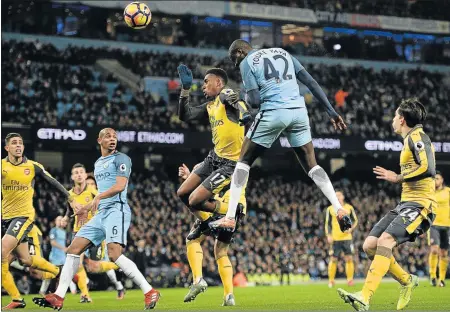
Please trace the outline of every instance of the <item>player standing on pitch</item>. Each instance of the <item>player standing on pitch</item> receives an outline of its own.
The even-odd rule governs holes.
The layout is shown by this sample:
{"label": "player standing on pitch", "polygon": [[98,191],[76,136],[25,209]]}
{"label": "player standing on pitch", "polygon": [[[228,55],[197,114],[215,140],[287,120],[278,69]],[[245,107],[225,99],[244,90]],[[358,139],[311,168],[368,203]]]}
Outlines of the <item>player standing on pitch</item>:
{"label": "player standing on pitch", "polygon": [[436,174],[434,148],[429,137],[425,134],[421,123],[425,120],[427,114],[424,106],[415,98],[402,101],[395,113],[392,125],[395,133],[402,135],[404,147],[400,155],[401,175],[377,166],[373,170],[379,179],[394,183],[402,183],[402,189],[401,200],[397,207],[386,214],[373,228],[364,242],[363,247],[369,258],[373,260],[367,275],[362,291],[355,293],[350,293],[342,289],[338,289],[338,293],[345,302],[351,304],[356,311],[368,311],[371,299],[381,282],[384,275],[388,272],[401,284],[400,298],[397,304],[397,310],[403,309],[410,302],[412,290],[418,286],[418,277],[404,271],[395,259],[392,253],[393,248],[406,242],[414,242],[417,237],[425,233],[430,227],[434,219],[434,211],[436,207],[435,186],[434,178]]}
{"label": "player standing on pitch", "polygon": [[[216,260],[221,281],[224,289],[224,293],[222,306],[235,306],[235,298],[233,292],[233,266],[228,255],[228,251],[231,244],[232,238],[236,233],[237,226],[234,232],[224,231],[219,231],[213,235],[216,238],[214,248],[214,256]],[[187,252],[187,257],[194,281],[201,281],[192,284],[187,295],[186,295],[183,302],[189,302],[195,300],[198,295],[206,290],[208,285],[204,279],[202,270],[203,266],[203,251],[201,244],[206,238],[207,234],[202,232],[192,238],[188,235],[186,240]],[[229,194],[229,190],[221,192],[214,196],[214,200],[220,203],[220,207],[216,213],[208,213],[209,216],[214,217],[225,214],[228,208]],[[186,165],[179,167],[179,177],[185,181],[191,173]],[[239,205],[243,215],[246,215],[246,206],[245,189],[242,191]],[[201,164],[197,164],[194,169]],[[194,228],[197,226],[194,223]]]}
{"label": "player standing on pitch", "polygon": [[345,232],[341,231],[335,212],[332,206],[330,206],[326,209],[325,226],[325,233],[327,237],[327,240],[330,245],[330,258],[328,266],[329,287],[332,288],[335,284],[335,279],[337,268],[338,259],[341,253],[344,252],[345,264],[345,269],[348,285],[353,287],[354,267],[353,255],[354,251],[353,238],[352,234],[358,225],[358,221],[354,207],[344,201],[345,197],[342,191],[337,191],[336,194],[342,206],[350,216],[352,223],[352,227]]}
{"label": "player standing on pitch", "polygon": [[[428,233],[429,237],[430,253],[429,258],[430,282],[432,286],[436,286],[445,287],[445,280],[448,264],[449,237],[450,235],[450,188],[445,185],[443,177],[441,173],[437,171],[435,180],[436,188],[436,199],[437,203],[436,212],[436,217]],[[438,257],[439,259],[439,282],[437,283],[437,274]]]}
{"label": "player standing on pitch", "polygon": [[[131,172],[131,159],[126,155],[117,151],[117,132],[111,128],[105,128],[100,131],[97,141],[100,146],[101,156],[95,163],[94,175],[98,184],[98,193],[88,207],[92,211],[98,211],[93,218],[80,229],[68,249],[65,263],[61,272],[59,284],[55,293],[49,294],[42,298],[34,298],[33,300],[37,305],[60,310],[63,306],[64,298],[70,283],[79,268],[81,254],[92,245],[100,245],[102,241],[106,239],[109,259],[115,263],[144,293],[145,309],[153,309],[159,300],[161,294],[149,284],[134,262],[123,254],[123,249],[127,242],[127,234],[131,220],[131,210],[127,202],[127,192],[128,182]],[[77,215],[83,211],[76,210]]]}
{"label": "player standing on pitch", "polygon": [[317,164],[310,131],[309,120],[304,99],[300,94],[297,79],[308,87],[314,95],[325,108],[335,129],[344,130],[347,126],[343,120],[332,107],[320,86],[303,67],[298,60],[281,48],[254,50],[248,42],[238,39],[233,42],[229,49],[229,57],[240,70],[247,95],[246,102],[253,107],[259,107],[259,111],[244,140],[242,149],[232,177],[230,202],[228,211],[225,217],[209,224],[213,228],[222,228],[232,230],[235,226],[235,215],[242,188],[246,185],[249,175],[250,168],[254,161],[266,151],[282,133],[286,136],[295,153],[300,164],[334,207],[342,232],[351,227],[351,221],[339,202],[327,173]]}

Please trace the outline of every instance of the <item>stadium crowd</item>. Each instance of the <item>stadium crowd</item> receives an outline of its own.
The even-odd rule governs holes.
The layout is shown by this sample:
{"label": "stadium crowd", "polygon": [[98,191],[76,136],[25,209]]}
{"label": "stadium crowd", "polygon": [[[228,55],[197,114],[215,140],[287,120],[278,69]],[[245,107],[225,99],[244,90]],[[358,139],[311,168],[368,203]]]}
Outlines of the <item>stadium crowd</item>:
{"label": "stadium crowd", "polygon": [[[235,273],[242,272],[248,280],[258,282],[258,277],[264,275],[278,281],[280,276],[282,266],[286,265],[292,277],[300,277],[304,280],[327,278],[328,246],[324,231],[325,213],[328,203],[314,186],[294,179],[290,181],[279,176],[270,176],[270,179],[264,178],[264,174],[256,173],[247,188],[248,213],[243,224],[233,241],[230,259],[235,267]],[[129,203],[133,210],[132,225],[128,234],[128,242],[127,253],[156,286],[174,287],[179,286],[187,286],[191,281],[185,250],[185,238],[194,219],[175,194],[180,181],[171,181],[164,169],[133,173],[129,186]],[[354,235],[355,253],[355,277],[363,277],[368,267],[368,260],[362,249],[363,240],[373,226],[386,211],[395,207],[399,192],[398,186],[381,183],[376,184],[343,179],[335,183],[336,187],[344,192],[349,202],[355,207],[360,222]],[[66,210],[63,199],[45,183],[37,181],[35,206],[37,213],[37,222],[44,234],[44,255],[48,255],[49,247],[48,233],[55,218]],[[423,276],[427,274],[426,260],[428,249],[425,239],[420,239],[418,243],[402,245],[395,253],[396,259],[411,272]],[[213,238],[204,243],[204,275],[209,284],[218,285],[220,281],[213,255]],[[69,187],[69,175],[54,173],[55,177]],[[338,264],[338,277],[344,277],[344,265]],[[282,265],[281,258],[287,261]]]}
{"label": "stadium crowd", "polygon": [[241,2],[255,3],[265,5],[276,5],[303,8],[322,11],[337,12],[355,13],[371,15],[382,15],[404,17],[410,17],[428,19],[447,20],[450,18],[449,13],[449,3],[437,0],[422,1],[408,0],[395,0],[397,1],[381,0],[366,1],[356,0],[302,0],[298,1],[292,0],[242,0]]}
{"label": "stadium crowd", "polygon": [[[24,123],[28,124],[45,123],[52,125],[87,126],[115,124],[119,126],[133,126],[138,128],[165,129],[186,128],[190,126],[180,122],[176,116],[176,101],[168,104],[159,94],[149,94],[142,91],[126,100],[124,96],[128,91],[111,75],[96,74],[91,66],[97,59],[106,58],[116,59],[142,77],[147,76],[173,77],[179,64],[183,63],[193,68],[195,78],[203,78],[198,65],[213,66],[220,66],[228,71],[230,78],[240,82],[240,76],[229,61],[208,56],[147,52],[143,51],[134,53],[122,49],[100,48],[83,48],[70,46],[60,51],[50,44],[28,42],[2,41],[2,66],[3,70],[2,89],[2,107],[3,121]],[[450,129],[446,126],[446,113],[450,107],[450,77],[437,73],[433,73],[419,69],[409,70],[384,70],[380,72],[362,67],[329,66],[322,64],[305,64],[307,69],[318,81],[336,108],[350,125],[344,135],[358,135],[364,137],[386,138],[391,136],[391,122],[395,106],[403,97],[418,96],[430,108],[426,130],[434,140],[441,140],[449,137]],[[311,125],[314,135],[328,135],[334,133],[320,105],[312,104],[312,96],[306,92],[305,97],[312,121]],[[105,83],[116,82],[112,95],[108,98]],[[200,131],[210,129],[201,125],[193,127]],[[193,102],[199,104],[204,98],[197,96]],[[337,98],[338,93],[346,96]]]}

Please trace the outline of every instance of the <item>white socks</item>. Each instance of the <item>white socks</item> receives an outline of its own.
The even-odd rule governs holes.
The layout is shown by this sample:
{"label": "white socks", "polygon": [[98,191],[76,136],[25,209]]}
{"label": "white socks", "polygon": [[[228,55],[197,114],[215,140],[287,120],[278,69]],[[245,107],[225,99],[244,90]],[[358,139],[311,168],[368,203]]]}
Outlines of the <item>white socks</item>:
{"label": "white socks", "polygon": [[148,293],[152,288],[150,284],[147,281],[144,276],[138,269],[135,263],[123,255],[120,255],[116,261],[115,262],[122,270],[126,276],[133,280],[134,283],[140,287],[144,294]]}
{"label": "white socks", "polygon": [[228,208],[226,215],[227,218],[234,219],[236,214],[236,210],[241,196],[242,190],[245,186],[247,182],[249,176],[250,166],[241,162],[237,162],[236,166],[232,177],[230,191],[230,196]]}
{"label": "white socks", "polygon": [[72,294],[76,294],[77,292],[77,286],[72,280],[69,286],[70,290]]}
{"label": "white socks", "polygon": [[59,284],[56,291],[55,290],[55,294],[62,298],[64,298],[68,289],[69,285],[79,268],[80,260],[80,255],[68,254],[67,254],[65,263],[62,269],[61,276],[60,274]]}
{"label": "white socks", "polygon": [[308,176],[312,179],[322,192],[332,204],[334,208],[336,213],[339,209],[343,208],[339,202],[332,184],[327,174],[321,166],[317,165],[308,172]]}
{"label": "white socks", "polygon": [[39,292],[41,294],[46,294],[51,282],[51,279],[46,279],[42,280],[42,282]]}
{"label": "white socks", "polygon": [[108,270],[106,273],[110,280],[115,286],[116,288],[116,290],[122,290],[123,288],[123,286],[121,282],[117,280],[117,279],[116,275],[115,270],[111,269],[112,270]]}

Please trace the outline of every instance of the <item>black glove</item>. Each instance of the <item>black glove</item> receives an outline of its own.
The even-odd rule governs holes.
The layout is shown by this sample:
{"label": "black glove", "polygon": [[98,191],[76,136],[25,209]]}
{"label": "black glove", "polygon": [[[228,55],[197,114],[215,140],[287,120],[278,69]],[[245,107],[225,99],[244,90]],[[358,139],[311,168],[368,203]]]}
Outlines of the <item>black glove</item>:
{"label": "black glove", "polygon": [[351,228],[352,226],[352,222],[349,216],[347,215],[344,216],[340,218],[337,216],[338,223],[341,231],[344,232]]}
{"label": "black glove", "polygon": [[236,93],[231,89],[223,89],[220,94],[220,98],[223,104],[232,106],[236,108],[237,108],[237,102],[239,101],[239,97],[237,93]]}
{"label": "black glove", "polygon": [[181,80],[182,88],[185,90],[190,90],[191,87],[193,82],[193,76],[191,71],[186,65],[182,64],[177,67],[177,68],[180,80]]}
{"label": "black glove", "polygon": [[239,119],[239,122],[240,126],[245,126],[253,121],[253,118],[249,111],[245,112],[244,112],[241,119]]}

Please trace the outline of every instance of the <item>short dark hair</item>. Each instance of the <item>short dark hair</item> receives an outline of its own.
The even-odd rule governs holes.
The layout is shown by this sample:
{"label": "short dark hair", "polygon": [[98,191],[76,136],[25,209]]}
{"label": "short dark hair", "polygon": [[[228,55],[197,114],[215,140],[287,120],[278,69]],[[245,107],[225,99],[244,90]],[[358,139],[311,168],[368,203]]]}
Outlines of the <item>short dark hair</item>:
{"label": "short dark hair", "polygon": [[21,138],[22,139],[23,139],[21,135],[18,133],[13,133],[15,132],[11,133],[10,133],[6,135],[5,140],[5,144],[7,145],[9,143],[10,139],[17,137]]}
{"label": "short dark hair", "polygon": [[225,85],[228,83],[228,76],[225,70],[224,70],[220,68],[212,68],[208,70],[207,69],[205,76],[209,74],[211,74],[215,75],[219,77],[223,80]]}
{"label": "short dark hair", "polygon": [[86,169],[84,165],[80,163],[77,163],[73,165],[72,170],[78,168],[82,168]]}
{"label": "short dark hair", "polygon": [[96,183],[95,177],[93,175],[89,174],[88,175],[86,179],[87,181],[87,179],[91,179],[95,181]]}
{"label": "short dark hair", "polygon": [[422,123],[426,118],[427,114],[425,107],[418,99],[414,97],[415,98],[403,99],[398,108],[398,112],[400,116],[401,116],[405,119],[407,126],[411,128],[417,125]]}
{"label": "short dark hair", "polygon": [[240,49],[245,51],[253,49],[249,42],[246,41],[241,39],[236,39],[238,40],[233,41],[229,48],[228,53],[230,55],[237,50]]}

